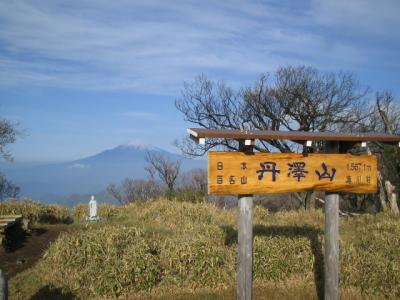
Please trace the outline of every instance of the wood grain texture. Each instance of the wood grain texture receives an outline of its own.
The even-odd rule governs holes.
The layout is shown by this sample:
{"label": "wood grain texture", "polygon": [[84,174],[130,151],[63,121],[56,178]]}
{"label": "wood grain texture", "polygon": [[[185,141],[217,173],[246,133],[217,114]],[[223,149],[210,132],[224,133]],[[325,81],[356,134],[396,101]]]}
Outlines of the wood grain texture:
{"label": "wood grain texture", "polygon": [[218,195],[243,194],[257,194],[280,193],[313,190],[338,191],[357,193],[377,193],[377,158],[372,155],[365,155],[357,156],[349,154],[304,154],[261,153],[247,154],[239,152],[210,152],[208,156],[208,188],[209,194]]}
{"label": "wood grain texture", "polygon": [[316,141],[326,141],[349,142],[361,142],[363,141],[368,142],[377,141],[385,143],[396,144],[400,142],[400,135],[387,134],[381,133],[354,133],[320,132],[289,131],[261,130],[244,130],[216,129],[194,128],[189,128],[188,131],[190,135],[196,138],[219,138],[239,140],[253,139],[268,140],[283,140],[302,141],[304,142],[309,140]]}
{"label": "wood grain texture", "polygon": [[253,200],[251,196],[239,196],[238,206],[239,210],[238,215],[238,238],[237,283],[237,300],[252,300],[253,264]]}

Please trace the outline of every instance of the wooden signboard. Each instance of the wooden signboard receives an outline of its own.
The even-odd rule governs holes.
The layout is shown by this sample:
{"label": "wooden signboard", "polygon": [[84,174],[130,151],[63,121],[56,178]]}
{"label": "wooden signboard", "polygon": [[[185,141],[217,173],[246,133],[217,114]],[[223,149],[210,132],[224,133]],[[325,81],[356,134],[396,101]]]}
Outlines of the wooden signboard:
{"label": "wooden signboard", "polygon": [[216,195],[247,194],[260,194],[294,192],[311,190],[340,191],[358,193],[375,193],[377,189],[377,158],[372,155],[365,155],[357,156],[349,154],[308,154],[256,153],[248,154],[240,152],[209,152],[208,157],[208,186],[209,194]]}

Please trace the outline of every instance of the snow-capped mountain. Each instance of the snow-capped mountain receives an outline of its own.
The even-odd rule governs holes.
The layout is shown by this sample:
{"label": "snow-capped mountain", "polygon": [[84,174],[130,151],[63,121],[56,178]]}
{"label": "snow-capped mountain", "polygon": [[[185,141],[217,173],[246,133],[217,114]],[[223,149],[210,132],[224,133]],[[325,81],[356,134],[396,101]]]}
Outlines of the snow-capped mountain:
{"label": "snow-capped mountain", "polygon": [[146,166],[145,155],[147,151],[154,153],[160,154],[172,160],[182,160],[182,172],[195,168],[206,168],[206,160],[193,160],[187,159],[180,155],[172,153],[157,147],[133,141],[82,159],[69,162],[30,166],[7,164],[7,168],[3,166],[3,173],[17,185],[21,187],[21,196],[25,196],[47,202],[57,202],[57,199],[72,194],[84,194],[95,193],[103,190],[111,183],[117,184],[127,177],[138,179],[143,179],[147,177],[144,167]]}

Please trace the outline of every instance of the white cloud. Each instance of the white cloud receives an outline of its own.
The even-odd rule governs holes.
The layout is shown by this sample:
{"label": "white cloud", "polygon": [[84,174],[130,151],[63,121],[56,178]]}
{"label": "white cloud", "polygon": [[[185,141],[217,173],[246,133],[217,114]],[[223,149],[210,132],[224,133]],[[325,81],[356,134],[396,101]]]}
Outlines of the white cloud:
{"label": "white cloud", "polygon": [[344,28],[363,35],[376,35],[386,37],[400,36],[400,32],[396,29],[400,27],[399,11],[400,13],[400,2],[397,0],[382,0],[378,1],[374,0],[324,0],[326,1],[312,0],[312,14],[318,23],[328,26],[336,26],[340,28]]}
{"label": "white cloud", "polygon": [[83,169],[90,168],[90,166],[85,164],[78,163],[74,163],[74,164],[68,166],[67,168],[70,169]]}
{"label": "white cloud", "polygon": [[[139,92],[159,94],[177,94],[185,80],[190,80],[200,72],[235,82],[247,77],[254,78],[262,72],[274,70],[278,65],[304,63],[328,68],[342,66],[346,68],[363,64],[371,59],[367,49],[353,41],[344,43],[331,38],[319,30],[319,26],[339,26],[341,22],[350,22],[356,27],[358,23],[351,18],[353,13],[366,24],[380,2],[367,1],[367,8],[360,6],[361,2],[327,1],[312,2],[311,10],[301,10],[269,1],[265,3],[241,1],[226,2],[204,1],[149,1],[136,3],[132,1],[111,1],[99,0],[69,1],[65,5],[52,1],[33,2],[25,0],[16,2],[0,1],[0,86],[30,85],[102,90],[106,89],[119,90],[131,89]],[[389,24],[399,24],[389,8],[379,8],[379,17],[373,17],[371,22],[375,24],[388,19]],[[380,31],[387,27],[375,25]]]}
{"label": "white cloud", "polygon": [[144,120],[153,121],[159,119],[159,118],[158,114],[153,113],[149,112],[137,111],[130,111],[122,113],[123,116],[137,120]]}

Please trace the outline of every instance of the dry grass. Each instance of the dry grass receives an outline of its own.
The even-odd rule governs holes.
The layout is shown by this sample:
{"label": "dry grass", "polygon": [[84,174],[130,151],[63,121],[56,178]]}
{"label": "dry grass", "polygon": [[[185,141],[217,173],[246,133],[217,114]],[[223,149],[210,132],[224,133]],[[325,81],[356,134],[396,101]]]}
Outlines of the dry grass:
{"label": "dry grass", "polygon": [[45,205],[35,201],[29,199],[17,200],[13,199],[8,201],[0,202],[0,215],[15,214],[21,214],[25,218],[29,219],[33,223],[63,223],[67,221],[69,217],[68,209],[59,205],[52,204],[50,205]]}
{"label": "dry grass", "polygon": [[[178,203],[165,200],[133,204],[112,212],[112,218],[93,224],[77,226],[75,231],[64,234],[49,248],[44,257],[34,268],[15,277],[11,282],[12,299],[24,299],[34,296],[41,296],[57,292],[62,295],[73,295],[81,299],[109,297],[175,299],[235,299],[235,287],[237,232],[237,210],[224,210],[209,204]],[[254,259],[255,299],[316,299],[318,290],[321,296],[323,284],[323,216],[322,211],[304,212],[288,212],[273,214],[257,206],[254,213]],[[369,215],[348,219],[341,219],[341,294],[344,299],[400,298],[400,228],[399,219],[389,215],[382,214],[373,216]]]}
{"label": "dry grass", "polygon": [[[118,213],[121,209],[121,207],[114,205],[103,203],[105,204],[99,204],[98,207],[98,215],[102,218],[109,219],[114,216],[118,214]],[[81,221],[85,219],[89,214],[89,209],[87,204],[78,204],[72,208],[72,216],[75,222],[76,221]]]}

